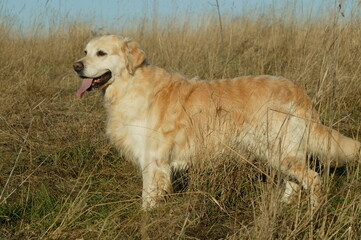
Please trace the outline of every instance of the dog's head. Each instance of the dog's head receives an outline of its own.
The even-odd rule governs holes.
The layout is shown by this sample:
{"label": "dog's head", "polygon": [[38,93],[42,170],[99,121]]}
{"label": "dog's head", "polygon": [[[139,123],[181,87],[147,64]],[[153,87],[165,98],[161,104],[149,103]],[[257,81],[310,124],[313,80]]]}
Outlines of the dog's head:
{"label": "dog's head", "polygon": [[145,63],[145,54],[139,47],[137,43],[128,38],[124,38],[112,35],[107,35],[92,39],[86,46],[85,51],[85,56],[74,63],[73,68],[79,77],[83,78],[83,82],[76,95],[79,99],[85,91],[89,91],[93,88],[103,88],[113,83],[115,79],[119,78],[126,70],[128,74],[133,75],[138,67]]}

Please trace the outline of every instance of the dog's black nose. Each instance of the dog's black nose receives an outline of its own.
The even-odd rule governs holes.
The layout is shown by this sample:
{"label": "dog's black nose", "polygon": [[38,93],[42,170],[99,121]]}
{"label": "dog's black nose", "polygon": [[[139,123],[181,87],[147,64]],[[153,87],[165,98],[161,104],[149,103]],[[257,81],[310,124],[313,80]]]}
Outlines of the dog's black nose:
{"label": "dog's black nose", "polygon": [[77,72],[79,72],[83,70],[84,68],[84,64],[81,62],[75,62],[73,65],[74,70]]}

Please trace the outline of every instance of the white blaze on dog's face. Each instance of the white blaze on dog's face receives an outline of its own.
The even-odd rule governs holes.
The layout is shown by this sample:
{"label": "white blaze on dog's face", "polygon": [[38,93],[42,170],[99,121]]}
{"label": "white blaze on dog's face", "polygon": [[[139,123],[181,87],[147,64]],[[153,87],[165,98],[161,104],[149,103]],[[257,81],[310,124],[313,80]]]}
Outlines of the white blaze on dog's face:
{"label": "white blaze on dog's face", "polygon": [[145,56],[143,51],[139,49],[138,44],[127,38],[123,38],[112,35],[108,35],[99,37],[92,40],[86,45],[85,52],[86,56],[80,59],[73,65],[74,69],[81,78],[83,78],[83,82],[76,95],[79,99],[86,90],[91,90],[92,87],[97,88],[102,88],[105,86],[112,84],[114,79],[119,79],[124,70],[130,74],[134,74],[135,69],[143,63],[145,59]]}

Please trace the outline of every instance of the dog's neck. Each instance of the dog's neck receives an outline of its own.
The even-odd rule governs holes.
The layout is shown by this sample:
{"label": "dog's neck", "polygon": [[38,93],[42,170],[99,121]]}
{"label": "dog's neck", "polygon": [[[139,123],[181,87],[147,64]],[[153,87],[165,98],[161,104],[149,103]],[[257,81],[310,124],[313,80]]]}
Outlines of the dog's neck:
{"label": "dog's neck", "polygon": [[[123,104],[131,105],[133,101],[139,103],[140,100],[144,105],[150,104],[152,97],[158,92],[162,89],[168,84],[173,81],[178,81],[182,79],[178,77],[175,78],[171,76],[178,75],[169,73],[163,69],[152,65],[147,64],[143,64],[132,74],[128,73],[127,71],[123,71],[119,76],[115,76],[116,79],[108,86],[103,90],[104,96],[104,105],[106,108],[110,108],[115,105]],[[159,71],[153,71],[156,67]]]}
{"label": "dog's neck", "polygon": [[143,76],[143,69],[145,66],[138,69],[132,74],[125,70],[119,75],[114,77],[114,81],[108,86],[103,90],[104,98],[104,105],[106,108],[110,108],[114,105],[129,103],[133,101],[139,100],[139,98],[145,98],[143,92],[150,92],[148,91],[144,91],[144,88],[151,87],[149,83],[149,79]]}

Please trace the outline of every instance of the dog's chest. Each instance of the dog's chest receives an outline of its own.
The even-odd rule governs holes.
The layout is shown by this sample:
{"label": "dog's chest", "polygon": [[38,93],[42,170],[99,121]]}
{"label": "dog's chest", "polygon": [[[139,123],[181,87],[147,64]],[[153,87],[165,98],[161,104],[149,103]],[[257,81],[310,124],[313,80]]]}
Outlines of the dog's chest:
{"label": "dog's chest", "polygon": [[108,115],[108,119],[106,128],[106,132],[112,144],[113,144],[124,154],[138,165],[143,165],[139,161],[144,158],[144,154],[146,145],[146,140],[149,134],[149,128],[147,118],[147,106],[144,101],[132,99],[123,99],[123,101],[113,104],[107,108]]}

